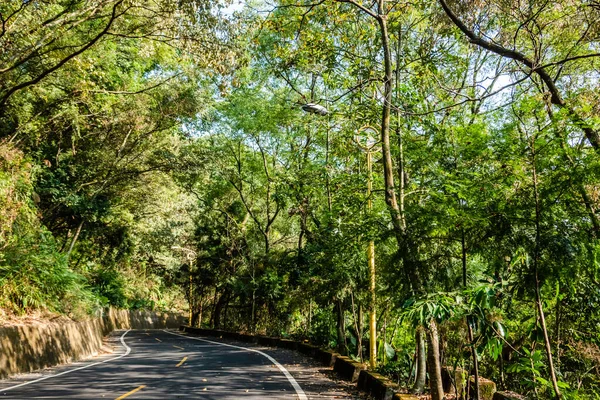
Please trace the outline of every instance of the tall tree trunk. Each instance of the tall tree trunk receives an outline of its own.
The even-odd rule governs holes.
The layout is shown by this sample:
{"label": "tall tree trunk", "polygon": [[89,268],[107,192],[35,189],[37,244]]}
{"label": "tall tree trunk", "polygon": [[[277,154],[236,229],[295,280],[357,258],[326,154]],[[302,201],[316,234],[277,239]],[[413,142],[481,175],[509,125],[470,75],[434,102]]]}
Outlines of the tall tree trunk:
{"label": "tall tree trunk", "polygon": [[263,237],[264,237],[265,257],[268,258],[270,250],[270,231],[269,227],[267,227],[264,232]]}
{"label": "tall tree trunk", "polygon": [[363,348],[362,344],[363,334],[363,314],[362,305],[359,304],[358,309],[358,316],[357,337],[358,337],[357,342],[357,350],[358,356],[361,362],[363,362]]}
{"label": "tall tree trunk", "polygon": [[466,320],[468,328],[468,336],[469,342],[471,346],[471,351],[473,363],[474,375],[474,388],[475,392],[474,396],[473,396],[475,400],[479,400],[480,396],[479,381],[479,371],[477,350],[474,339],[473,329],[471,323],[471,318],[467,316]]}
{"label": "tall tree trunk", "polygon": [[[376,369],[377,363],[377,332],[376,309],[376,274],[374,241],[370,240],[368,244],[367,254],[369,269],[369,339],[369,363],[372,370]],[[372,206],[371,196],[372,184],[372,170],[371,155],[370,148],[367,152],[368,175],[369,173],[368,184],[368,206],[369,212],[371,212]]]}
{"label": "tall tree trunk", "polygon": [[[561,307],[562,301],[559,297],[556,302],[555,321],[555,337],[556,359],[556,364],[560,369],[560,353],[561,337],[560,333],[561,313]],[[560,296],[560,290],[559,293]]]}
{"label": "tall tree trunk", "polygon": [[425,329],[420,325],[416,330],[415,336],[416,344],[416,379],[412,390],[414,394],[419,394],[423,393],[425,386],[426,382],[427,372],[426,365],[427,353],[425,341],[425,335],[426,337]]}
{"label": "tall tree trunk", "polygon": [[216,303],[214,310],[213,322],[214,324],[214,329],[220,329],[222,322],[222,313],[224,308],[229,303],[230,294],[228,290],[225,290]]}
{"label": "tall tree trunk", "polygon": [[218,293],[217,289],[215,286],[212,304],[212,307],[210,319],[210,324],[211,328],[215,329],[215,309],[216,311]]}
{"label": "tall tree trunk", "polygon": [[561,399],[561,393],[557,383],[557,379],[554,367],[550,340],[548,335],[540,291],[540,284],[538,272],[538,265],[540,256],[541,230],[541,207],[538,189],[538,181],[536,163],[535,136],[531,142],[532,160],[532,168],[535,208],[535,217],[536,233],[534,255],[533,266],[534,264],[535,284],[535,295],[537,310],[539,317],[544,338],[545,347],[547,355],[552,385],[557,399]]}
{"label": "tall tree trunk", "polygon": [[362,354],[362,308],[359,304],[358,309],[358,316],[357,314],[354,299],[353,293],[351,293],[352,311],[353,318],[354,324],[355,335],[357,339],[357,355],[361,361],[361,363],[363,359]]}
{"label": "tall tree trunk", "polygon": [[404,241],[403,235],[404,233],[400,209],[396,196],[394,178],[394,171],[391,153],[390,136],[390,127],[393,85],[393,67],[387,23],[387,15],[385,15],[385,1],[379,0],[377,19],[380,29],[380,34],[382,42],[382,48],[384,55],[384,104],[382,109],[381,130],[381,139],[383,162],[385,193],[385,200],[391,215],[395,234],[399,244]]}
{"label": "tall tree trunk", "polygon": [[332,197],[330,181],[329,170],[330,145],[330,132],[329,128],[330,124],[327,124],[326,137],[325,167],[326,187],[327,198],[328,210],[331,214],[332,208]]}
{"label": "tall tree trunk", "polygon": [[251,281],[253,290],[252,291],[251,317],[251,323],[250,330],[253,335],[256,331],[256,285],[255,281],[256,273],[256,267],[255,262],[252,262],[252,266],[251,275],[252,279]]}
{"label": "tall tree trunk", "polygon": [[336,319],[337,344],[338,352],[343,355],[348,354],[345,346],[345,323],[343,303],[342,299],[337,299],[335,303]]}
{"label": "tall tree trunk", "polygon": [[[381,117],[381,147],[383,167],[385,200],[392,220],[393,229],[399,248],[399,253],[406,259],[405,268],[414,292],[420,292],[422,288],[417,269],[420,264],[415,261],[419,258],[408,243],[404,214],[397,200],[390,140],[390,130],[394,76],[394,68],[387,22],[386,1],[382,0],[377,1],[377,12],[372,11],[355,0],[339,0],[337,1],[350,3],[377,21],[381,40],[381,49],[383,53],[384,69],[383,81],[384,85],[384,102]],[[402,185],[401,189],[402,195],[404,189]]]}
{"label": "tall tree trunk", "polygon": [[[341,2],[350,3],[361,11],[376,20],[378,24],[384,63],[384,74],[383,78],[384,88],[383,96],[384,100],[381,117],[381,145],[383,168],[385,201],[392,220],[393,229],[398,246],[398,253],[404,258],[404,270],[409,279],[413,292],[420,293],[423,287],[419,274],[420,263],[417,249],[409,243],[405,222],[405,218],[398,202],[394,180],[394,169],[392,160],[390,140],[390,128],[392,105],[393,83],[394,79],[393,64],[388,26],[387,4],[386,0],[377,0],[377,12],[355,0],[336,0]],[[435,365],[440,368],[439,361]],[[441,368],[438,373],[441,377]]]}
{"label": "tall tree trunk", "polygon": [[308,310],[308,314],[307,329],[306,336],[309,336],[311,331],[312,319],[312,300],[313,299],[309,298]]}
{"label": "tall tree trunk", "polygon": [[440,400],[444,399],[444,393],[442,381],[439,345],[439,336],[436,323],[434,319],[432,319],[427,330],[427,360],[430,384],[431,394],[432,400]]}
{"label": "tall tree trunk", "polygon": [[200,289],[198,295],[196,299],[195,306],[192,313],[191,324],[192,327],[200,327],[201,325],[202,314],[203,306],[203,289]]}
{"label": "tall tree trunk", "polygon": [[204,295],[203,295],[201,296],[200,297],[200,306],[198,309],[198,328],[202,328],[202,313],[204,310]]}
{"label": "tall tree trunk", "polygon": [[545,349],[547,354],[552,383],[555,393],[556,398],[559,399],[562,397],[558,384],[555,370],[553,362],[553,359],[550,341],[548,334],[542,302],[540,291],[539,281],[536,269],[536,302],[537,310],[539,315],[541,326],[544,338]]}
{"label": "tall tree trunk", "polygon": [[213,320],[214,329],[220,329],[221,325],[221,315],[223,308],[223,302],[220,300],[224,297],[222,295],[219,300],[215,306]]}
{"label": "tall tree trunk", "polygon": [[[306,228],[306,210],[302,210],[300,216],[300,232],[298,238],[297,248],[296,267],[299,274],[301,270],[303,265],[303,256],[302,252],[303,248],[303,240]],[[304,207],[304,204],[301,206]]]}
{"label": "tall tree trunk", "polygon": [[67,256],[67,260],[69,259],[76,242],[77,242],[78,239],[81,232],[82,228],[84,224],[84,220],[82,220],[78,226],[75,234],[72,240],[66,255]]}
{"label": "tall tree trunk", "polygon": [[[384,59],[384,105],[382,111],[381,136],[385,191],[385,198],[391,217],[399,252],[404,257],[404,268],[410,282],[413,292],[419,293],[423,289],[419,274],[418,252],[409,243],[404,212],[404,165],[403,154],[400,154],[400,171],[403,176],[399,176],[401,187],[401,207],[396,198],[390,140],[390,127],[393,87],[393,64],[390,41],[387,23],[386,0],[378,0],[378,12],[376,16],[380,29]],[[435,375],[440,377],[439,384],[441,386],[441,367],[439,359],[439,347],[436,351],[437,361],[433,364],[429,362],[429,368],[437,368]],[[430,382],[434,381],[430,377]],[[443,389],[441,392],[443,397]]]}
{"label": "tall tree trunk", "polygon": [[[475,400],[479,400],[480,396],[479,385],[479,375],[478,360],[477,349],[475,345],[474,336],[473,330],[471,322],[471,318],[467,315],[466,320],[468,331],[468,339],[471,346],[471,351],[473,363],[474,374],[475,384],[474,382],[475,390]],[[467,288],[467,257],[466,242],[465,233],[463,228],[461,233],[462,259],[463,281],[463,288]]]}

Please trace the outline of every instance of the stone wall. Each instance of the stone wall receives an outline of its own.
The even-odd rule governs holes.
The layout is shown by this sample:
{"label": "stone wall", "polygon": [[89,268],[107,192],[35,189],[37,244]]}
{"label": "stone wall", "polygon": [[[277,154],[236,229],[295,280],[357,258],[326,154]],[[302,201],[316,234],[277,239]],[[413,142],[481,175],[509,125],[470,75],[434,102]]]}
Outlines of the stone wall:
{"label": "stone wall", "polygon": [[84,321],[58,325],[20,326],[0,327],[0,380],[15,374],[30,372],[40,369],[81,359],[97,354],[103,343],[103,337],[116,329],[153,329],[178,328],[186,319],[180,315],[143,311],[121,310],[111,310],[103,317]]}

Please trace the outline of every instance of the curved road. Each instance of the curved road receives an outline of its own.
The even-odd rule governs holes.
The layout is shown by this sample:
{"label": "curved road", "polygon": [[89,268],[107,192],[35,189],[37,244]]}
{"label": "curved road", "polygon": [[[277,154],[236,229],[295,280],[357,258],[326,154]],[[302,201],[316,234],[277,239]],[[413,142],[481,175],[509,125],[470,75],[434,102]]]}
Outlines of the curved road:
{"label": "curved road", "polygon": [[269,399],[358,398],[347,391],[351,390],[349,385],[330,380],[316,367],[303,357],[289,350],[257,348],[252,345],[202,338],[165,330],[130,330],[111,338],[121,345],[115,353],[82,363],[72,364],[39,374],[28,374],[11,381],[0,381],[0,399],[164,399],[198,398],[203,399]]}

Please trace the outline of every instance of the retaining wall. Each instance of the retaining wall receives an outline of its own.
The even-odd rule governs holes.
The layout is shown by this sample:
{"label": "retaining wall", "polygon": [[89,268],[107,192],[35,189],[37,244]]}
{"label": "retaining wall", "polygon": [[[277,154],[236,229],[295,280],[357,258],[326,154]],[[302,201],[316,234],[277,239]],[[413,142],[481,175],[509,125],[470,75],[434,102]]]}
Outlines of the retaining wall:
{"label": "retaining wall", "polygon": [[97,354],[103,344],[103,337],[116,329],[153,329],[178,328],[186,319],[181,315],[143,311],[121,310],[110,310],[106,316],[85,321],[56,325],[22,326],[0,327],[0,379],[20,373],[32,372],[36,370],[70,362]]}

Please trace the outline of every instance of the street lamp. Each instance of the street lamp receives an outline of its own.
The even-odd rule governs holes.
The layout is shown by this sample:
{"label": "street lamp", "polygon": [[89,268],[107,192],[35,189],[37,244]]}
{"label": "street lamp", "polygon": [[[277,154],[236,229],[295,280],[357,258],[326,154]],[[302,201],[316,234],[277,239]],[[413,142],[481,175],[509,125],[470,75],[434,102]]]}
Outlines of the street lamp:
{"label": "street lamp", "polygon": [[197,257],[197,253],[194,250],[178,246],[172,246],[171,249],[176,250],[180,250],[186,252],[188,258],[189,264],[189,289],[188,293],[189,297],[189,326],[192,327],[193,309],[193,291],[192,276],[192,272],[193,260]]}
{"label": "street lamp", "polygon": [[303,111],[324,116],[328,114],[328,109],[323,106],[319,105],[315,103],[309,103],[302,105],[302,107],[301,107]]}
{"label": "street lamp", "polygon": [[[369,288],[370,296],[369,328],[370,332],[369,357],[370,368],[375,370],[377,361],[376,320],[376,280],[375,257],[374,241],[370,240],[368,246],[367,252],[370,280]],[[354,137],[355,142],[366,154],[368,175],[367,184],[367,207],[368,211],[372,211],[372,201],[371,197],[372,189],[372,153],[378,151],[374,148],[379,142],[374,139],[371,135],[360,135],[370,130],[376,134],[378,134],[377,130],[371,126],[367,125],[360,128]]]}

